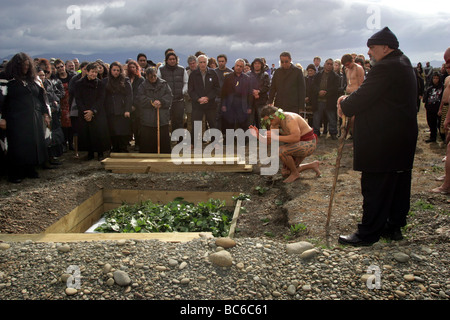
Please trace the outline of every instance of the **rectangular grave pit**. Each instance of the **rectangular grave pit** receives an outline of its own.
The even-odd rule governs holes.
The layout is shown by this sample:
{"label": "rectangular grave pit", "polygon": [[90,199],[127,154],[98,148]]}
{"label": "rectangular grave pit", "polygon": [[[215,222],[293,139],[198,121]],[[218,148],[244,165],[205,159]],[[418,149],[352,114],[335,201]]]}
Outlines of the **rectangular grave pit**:
{"label": "rectangular grave pit", "polygon": [[70,242],[99,241],[129,239],[143,240],[152,239],[168,242],[186,242],[198,238],[203,234],[211,236],[211,232],[173,232],[151,233],[84,233],[88,229],[100,219],[104,212],[114,209],[120,206],[124,203],[134,204],[142,201],[150,200],[155,203],[161,204],[165,204],[173,200],[178,197],[195,204],[206,201],[212,198],[225,201],[226,207],[234,210],[234,212],[230,227],[229,237],[234,237],[235,228],[241,205],[241,200],[237,200],[235,205],[232,196],[238,196],[239,192],[216,192],[194,191],[171,191],[149,190],[107,189],[101,189],[74,209],[69,213],[47,228],[44,232],[37,234],[0,234],[0,240],[6,242],[23,242],[29,240],[37,242]]}

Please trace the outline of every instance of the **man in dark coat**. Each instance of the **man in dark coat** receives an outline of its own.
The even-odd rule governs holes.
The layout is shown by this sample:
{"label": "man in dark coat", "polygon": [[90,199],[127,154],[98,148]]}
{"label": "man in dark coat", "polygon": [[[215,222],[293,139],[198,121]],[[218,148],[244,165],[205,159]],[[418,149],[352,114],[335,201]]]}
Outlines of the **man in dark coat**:
{"label": "man in dark coat", "polygon": [[217,74],[214,70],[207,67],[208,58],[204,55],[200,55],[198,58],[198,68],[190,74],[188,82],[188,93],[192,101],[192,130],[194,131],[191,137],[191,144],[193,145],[196,140],[202,141],[202,137],[199,138],[195,136],[194,127],[195,121],[202,121],[204,114],[205,116],[210,128],[217,128],[217,110],[215,102],[216,97],[219,96],[220,85]]}
{"label": "man in dark coat", "polygon": [[281,68],[277,69],[273,76],[271,86],[269,93],[268,104],[272,104],[277,107],[281,108],[285,111],[298,113],[304,109],[305,99],[305,82],[302,70],[293,65],[290,53],[288,52],[284,52],[280,54]]}
{"label": "man in dark coat", "polygon": [[236,127],[246,131],[248,128],[247,118],[251,115],[252,109],[251,102],[250,102],[252,94],[252,85],[250,77],[243,72],[245,64],[244,59],[237,59],[234,68],[234,72],[225,76],[223,86],[221,90],[222,112],[222,131],[225,138],[226,136],[226,130],[229,129],[234,130]]}
{"label": "man in dark coat", "polygon": [[88,155],[87,159],[90,160],[94,158],[94,152],[97,152],[99,162],[103,159],[105,151],[109,150],[111,146],[106,115],[103,104],[104,102],[105,91],[101,80],[97,78],[98,67],[96,63],[91,63],[86,66],[87,75],[76,82],[75,93],[75,99],[78,110],[79,140],[79,151],[88,151]]}
{"label": "man in dark coat", "polygon": [[[188,75],[186,69],[178,64],[178,58],[174,52],[170,52],[166,54],[165,65],[158,69],[158,76],[169,84],[173,95],[172,104],[170,107],[171,125],[171,132],[176,131],[174,130],[184,128],[184,115],[185,107],[184,96],[187,92],[188,88]],[[178,140],[181,141],[182,137]]]}
{"label": "man in dark coat", "polygon": [[337,140],[337,120],[336,103],[338,98],[338,94],[340,79],[338,75],[333,70],[333,59],[327,59],[322,70],[314,76],[312,92],[313,120],[314,133],[318,136],[320,136],[320,128],[322,123],[323,117],[326,117],[329,128],[329,132],[333,140]]}
{"label": "man in dark coat", "polygon": [[352,235],[339,237],[339,243],[357,246],[374,244],[381,236],[395,240],[403,239],[400,228],[406,225],[406,217],[410,207],[411,176],[418,133],[416,101],[417,85],[413,68],[409,59],[398,48],[399,44],[395,35],[386,27],[372,36],[367,43],[369,49],[368,53],[373,63],[373,67],[360,87],[348,97],[342,96],[338,101],[338,114],[350,117],[355,116],[354,125],[354,170],[362,171],[361,184],[363,199],[363,216],[356,232]]}

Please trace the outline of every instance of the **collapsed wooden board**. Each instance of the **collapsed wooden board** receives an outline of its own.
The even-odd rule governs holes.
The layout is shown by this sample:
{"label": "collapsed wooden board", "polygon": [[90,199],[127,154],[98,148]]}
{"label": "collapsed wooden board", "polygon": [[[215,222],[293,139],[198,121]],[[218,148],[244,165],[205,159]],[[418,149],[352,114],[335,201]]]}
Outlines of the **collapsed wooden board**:
{"label": "collapsed wooden board", "polygon": [[170,154],[157,154],[135,153],[111,153],[110,157],[105,159],[101,162],[105,169],[114,173],[124,173],[177,172],[196,172],[200,171],[229,172],[252,172],[253,166],[246,163],[235,156],[199,158],[192,154],[190,163],[181,163],[172,159]]}

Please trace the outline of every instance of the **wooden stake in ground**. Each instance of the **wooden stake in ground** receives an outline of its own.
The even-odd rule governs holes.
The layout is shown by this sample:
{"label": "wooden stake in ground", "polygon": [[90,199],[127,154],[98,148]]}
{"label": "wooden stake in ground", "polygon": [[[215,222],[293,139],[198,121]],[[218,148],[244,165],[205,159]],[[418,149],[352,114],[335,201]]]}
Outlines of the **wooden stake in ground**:
{"label": "wooden stake in ground", "polygon": [[351,120],[344,116],[342,117],[341,134],[339,141],[335,170],[334,179],[331,193],[325,229],[326,235],[326,239],[327,247],[329,247],[329,227],[331,216],[332,209],[332,205],[334,198],[336,186],[338,178],[339,171],[343,148],[345,143],[346,137],[348,133],[350,121]]}

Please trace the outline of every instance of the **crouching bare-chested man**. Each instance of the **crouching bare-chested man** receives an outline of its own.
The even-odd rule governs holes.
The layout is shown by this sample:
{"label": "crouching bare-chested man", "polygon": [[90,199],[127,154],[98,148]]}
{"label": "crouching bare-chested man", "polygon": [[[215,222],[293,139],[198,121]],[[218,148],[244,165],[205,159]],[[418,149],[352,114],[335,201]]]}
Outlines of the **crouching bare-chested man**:
{"label": "crouching bare-chested man", "polygon": [[[268,105],[263,108],[261,112],[262,121],[266,121],[267,135],[263,137],[255,126],[249,127],[253,136],[269,144],[272,138],[284,143],[279,148],[279,157],[283,163],[282,176],[288,176],[284,181],[286,184],[294,181],[300,177],[300,172],[309,169],[314,170],[317,176],[321,175],[319,168],[319,161],[314,161],[310,163],[302,164],[303,160],[314,152],[316,148],[317,138],[312,129],[305,120],[298,114],[284,111],[273,106]],[[271,129],[279,129],[279,134],[274,133]]]}

